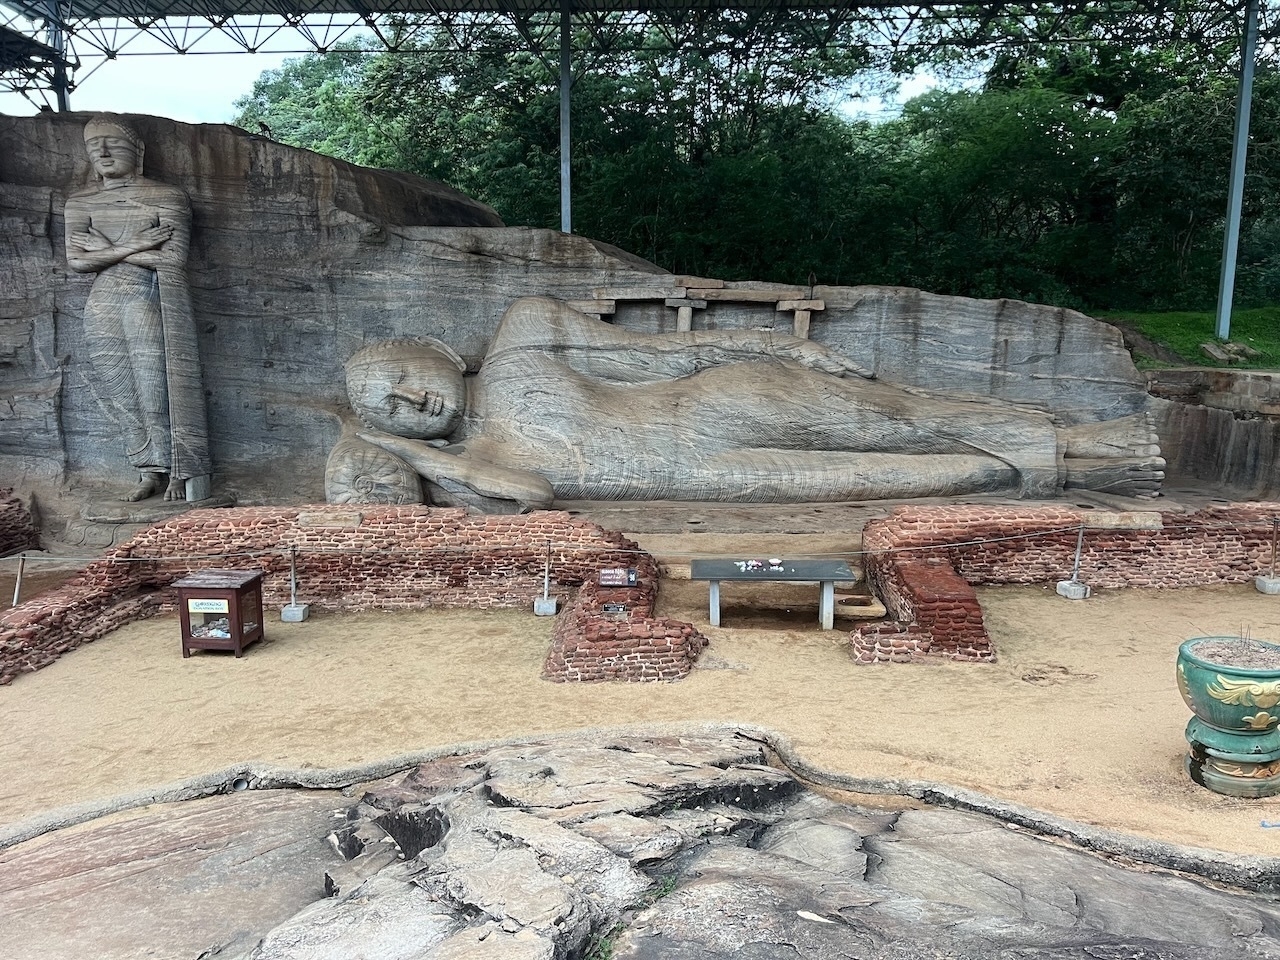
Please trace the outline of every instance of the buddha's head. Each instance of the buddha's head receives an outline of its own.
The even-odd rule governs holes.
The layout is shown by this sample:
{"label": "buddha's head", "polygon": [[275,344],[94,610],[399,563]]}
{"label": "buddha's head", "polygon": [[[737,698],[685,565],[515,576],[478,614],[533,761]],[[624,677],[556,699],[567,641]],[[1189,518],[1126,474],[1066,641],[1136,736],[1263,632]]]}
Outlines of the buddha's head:
{"label": "buddha's head", "polygon": [[141,137],[133,128],[107,116],[95,116],[84,127],[85,147],[96,177],[104,181],[126,179],[141,173],[144,151],[144,145]]}
{"label": "buddha's head", "polygon": [[377,342],[361,348],[345,365],[348,397],[353,410],[372,427],[398,436],[421,439],[445,438],[456,429],[466,411],[465,361],[447,345],[431,338]]}

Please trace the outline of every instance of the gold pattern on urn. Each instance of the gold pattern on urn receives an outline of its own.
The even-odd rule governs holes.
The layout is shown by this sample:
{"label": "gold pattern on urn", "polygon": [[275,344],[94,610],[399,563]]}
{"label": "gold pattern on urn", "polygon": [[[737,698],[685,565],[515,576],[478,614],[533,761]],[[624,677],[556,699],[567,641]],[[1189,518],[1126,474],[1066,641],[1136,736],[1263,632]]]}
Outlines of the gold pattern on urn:
{"label": "gold pattern on urn", "polygon": [[1245,729],[1261,731],[1266,730],[1277,723],[1280,718],[1272,715],[1264,711],[1260,711],[1252,716],[1246,716],[1242,718],[1245,724]]}
{"label": "gold pattern on urn", "polygon": [[1266,779],[1280,774],[1280,759],[1266,764],[1238,764],[1225,761],[1218,758],[1208,758],[1206,765],[1227,776],[1241,777],[1251,779]]}
{"label": "gold pattern on urn", "polygon": [[1177,683],[1179,691],[1184,701],[1193,712],[1195,711],[1195,705],[1192,698],[1189,684],[1186,677],[1185,668],[1183,662],[1178,662],[1177,667]]}
{"label": "gold pattern on urn", "polygon": [[1232,680],[1220,674],[1217,677],[1217,684],[1208,684],[1206,689],[1210,696],[1223,703],[1231,705],[1253,706],[1268,709],[1280,704],[1280,680],[1263,681],[1243,680]]}

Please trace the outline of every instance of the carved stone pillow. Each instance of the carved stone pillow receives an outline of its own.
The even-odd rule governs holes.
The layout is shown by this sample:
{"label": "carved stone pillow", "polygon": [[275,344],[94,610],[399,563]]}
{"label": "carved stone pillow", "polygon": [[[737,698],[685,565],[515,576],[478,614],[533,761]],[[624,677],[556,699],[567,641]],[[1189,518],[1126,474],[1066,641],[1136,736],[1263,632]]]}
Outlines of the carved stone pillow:
{"label": "carved stone pillow", "polygon": [[326,499],[331,504],[406,504],[423,502],[422,484],[419,476],[413,468],[399,457],[357,437],[343,436],[332,449],[327,460],[325,476]]}

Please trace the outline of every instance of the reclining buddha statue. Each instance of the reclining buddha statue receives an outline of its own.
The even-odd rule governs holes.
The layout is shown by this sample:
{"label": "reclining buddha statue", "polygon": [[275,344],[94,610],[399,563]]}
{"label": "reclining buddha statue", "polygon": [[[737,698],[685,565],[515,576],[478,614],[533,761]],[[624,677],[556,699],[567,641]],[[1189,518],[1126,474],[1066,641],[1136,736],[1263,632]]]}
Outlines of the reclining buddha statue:
{"label": "reclining buddha statue", "polygon": [[1004,401],[932,394],[879,381],[851,360],[810,340],[768,331],[714,330],[652,335],[627,331],[547,298],[523,298],[507,309],[477,374],[467,377],[463,360],[436,340],[389,341],[363,347],[346,366],[349,400],[368,429],[348,429],[330,456],[326,479],[330,502],[404,502],[421,499],[417,478],[425,480],[431,501],[498,512],[546,507],[556,499],[760,502],[840,501],[988,493],[1049,499],[1069,487],[1154,496],[1164,475],[1157,439],[1144,415],[1064,428],[1048,413]]}

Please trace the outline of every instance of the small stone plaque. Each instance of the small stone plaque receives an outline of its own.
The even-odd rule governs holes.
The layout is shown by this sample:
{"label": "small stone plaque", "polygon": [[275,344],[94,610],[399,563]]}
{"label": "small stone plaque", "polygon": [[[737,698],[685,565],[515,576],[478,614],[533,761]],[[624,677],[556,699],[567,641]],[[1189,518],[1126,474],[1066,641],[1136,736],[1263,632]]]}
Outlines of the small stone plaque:
{"label": "small stone plaque", "polygon": [[624,603],[605,603],[603,606],[603,612],[607,614],[627,614],[627,608]]}
{"label": "small stone plaque", "polygon": [[1145,511],[1103,512],[1087,512],[1082,518],[1087,528],[1091,529],[1140,530],[1164,530],[1163,515],[1157,511]]}
{"label": "small stone plaque", "polygon": [[309,616],[309,604],[287,604],[281,608],[281,618],[282,622],[291,623],[298,623],[307,620]]}
{"label": "small stone plaque", "polygon": [[1072,580],[1058,582],[1055,589],[1058,595],[1071,600],[1081,600],[1089,598],[1091,594],[1091,588],[1083,583]]}
{"label": "small stone plaque", "polygon": [[599,585],[604,586],[634,586],[637,582],[637,571],[633,568],[607,568],[599,571]]}

